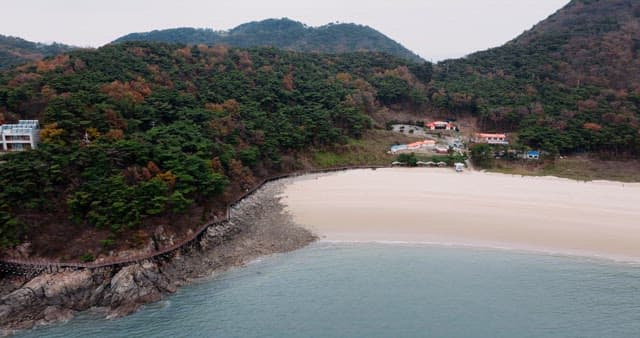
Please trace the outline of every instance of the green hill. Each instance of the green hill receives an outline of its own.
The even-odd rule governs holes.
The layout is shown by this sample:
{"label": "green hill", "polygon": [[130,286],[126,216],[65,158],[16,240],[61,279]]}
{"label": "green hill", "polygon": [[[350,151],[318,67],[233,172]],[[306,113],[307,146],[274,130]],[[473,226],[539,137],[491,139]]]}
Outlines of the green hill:
{"label": "green hill", "polygon": [[58,43],[50,44],[46,44],[31,42],[20,38],[0,35],[0,70],[5,69],[11,66],[31,61],[40,60],[46,57],[57,55],[71,50],[76,48]]}
{"label": "green hill", "polygon": [[640,58],[640,2],[633,0],[574,0],[562,9],[504,46],[473,54],[465,58],[439,63],[435,70],[435,86],[441,89],[430,98],[441,110],[468,111],[477,115],[482,129],[487,130],[519,132],[520,142],[524,145],[557,153],[593,152],[615,158],[634,157],[640,155]]}
{"label": "green hill", "polygon": [[109,45],[96,50],[79,50],[34,64],[0,73],[0,120],[39,119],[43,125],[41,145],[34,151],[1,155],[0,173],[0,246],[8,246],[25,241],[31,242],[35,254],[65,256],[76,259],[88,252],[95,257],[116,248],[134,247],[146,241],[160,224],[168,233],[180,238],[216,211],[221,211],[229,200],[251,187],[262,177],[301,168],[309,163],[309,155],[314,151],[328,152],[361,137],[373,124],[371,114],[385,108],[384,104],[419,106],[427,92],[421,79],[428,83],[430,63],[416,64],[384,54],[362,53],[327,55],[307,54],[269,49],[241,49],[203,45],[187,47],[160,43],[135,42]]}
{"label": "green hill", "polygon": [[286,19],[270,19],[262,21],[246,23],[228,31],[215,31],[210,29],[180,28],[153,31],[144,33],[132,33],[115,40],[114,42],[137,41],[149,41],[188,44],[204,44],[208,45],[219,44],[245,48],[262,46],[302,52],[329,53],[340,53],[364,51],[384,52],[418,62],[423,61],[421,58],[398,43],[372,28],[355,24],[331,24],[315,28],[306,26],[302,23]]}

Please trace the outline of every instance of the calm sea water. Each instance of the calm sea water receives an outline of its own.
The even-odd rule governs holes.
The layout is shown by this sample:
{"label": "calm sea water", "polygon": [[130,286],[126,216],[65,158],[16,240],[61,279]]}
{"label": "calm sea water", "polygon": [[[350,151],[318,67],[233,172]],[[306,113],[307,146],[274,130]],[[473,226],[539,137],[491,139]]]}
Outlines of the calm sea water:
{"label": "calm sea water", "polygon": [[24,337],[628,337],[640,337],[640,267],[582,259],[490,250],[409,245],[319,243],[292,253],[273,256],[185,288],[161,303],[150,305],[136,314],[116,320],[105,320],[90,314],[84,314],[65,324],[31,330],[20,335]]}

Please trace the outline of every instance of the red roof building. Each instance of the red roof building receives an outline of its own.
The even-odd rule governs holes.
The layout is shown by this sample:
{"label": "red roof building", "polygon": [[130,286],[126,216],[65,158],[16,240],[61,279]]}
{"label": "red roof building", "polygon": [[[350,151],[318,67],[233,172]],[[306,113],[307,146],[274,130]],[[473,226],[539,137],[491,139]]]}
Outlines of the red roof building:
{"label": "red roof building", "polygon": [[477,134],[476,135],[476,142],[482,143],[495,144],[508,144],[507,137],[507,135],[502,133],[479,133]]}
{"label": "red roof building", "polygon": [[431,147],[435,146],[435,141],[433,140],[425,140],[423,141],[416,142],[409,144],[407,144],[407,149],[411,150],[416,149]]}
{"label": "red roof building", "polygon": [[441,121],[436,121],[428,123],[424,126],[430,130],[455,130],[455,125],[449,122]]}

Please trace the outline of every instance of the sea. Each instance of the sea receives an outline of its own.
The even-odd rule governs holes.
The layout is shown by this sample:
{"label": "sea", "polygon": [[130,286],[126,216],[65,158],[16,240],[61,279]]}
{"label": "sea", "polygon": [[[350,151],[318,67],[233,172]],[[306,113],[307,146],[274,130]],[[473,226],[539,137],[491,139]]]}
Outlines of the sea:
{"label": "sea", "polygon": [[178,292],[127,317],[111,320],[89,310],[66,323],[37,328],[19,333],[17,337],[490,337],[640,337],[640,264],[504,250],[394,243],[340,243],[320,242],[297,251],[269,256],[182,288]]}

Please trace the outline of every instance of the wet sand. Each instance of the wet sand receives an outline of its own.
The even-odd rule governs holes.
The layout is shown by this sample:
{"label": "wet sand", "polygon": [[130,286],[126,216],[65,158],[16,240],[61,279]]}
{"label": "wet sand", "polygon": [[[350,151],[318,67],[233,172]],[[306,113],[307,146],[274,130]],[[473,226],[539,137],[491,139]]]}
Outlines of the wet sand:
{"label": "wet sand", "polygon": [[282,200],[295,221],[319,235],[322,239],[331,241],[396,242],[427,243],[447,245],[465,245],[535,251],[584,256],[596,256],[625,261],[640,261],[640,184],[598,181],[594,182],[582,182],[550,177],[526,177],[476,172],[455,173],[452,169],[396,169],[357,170],[298,178],[285,187]]}

